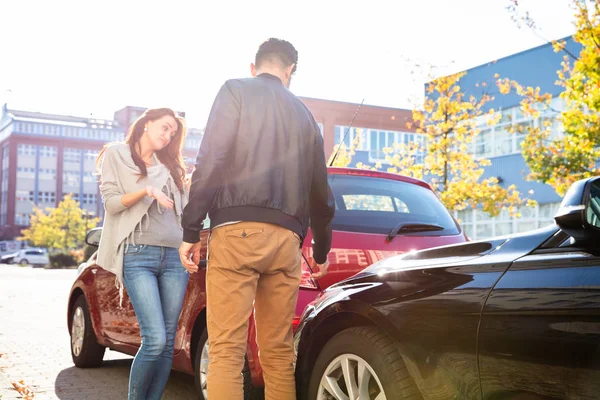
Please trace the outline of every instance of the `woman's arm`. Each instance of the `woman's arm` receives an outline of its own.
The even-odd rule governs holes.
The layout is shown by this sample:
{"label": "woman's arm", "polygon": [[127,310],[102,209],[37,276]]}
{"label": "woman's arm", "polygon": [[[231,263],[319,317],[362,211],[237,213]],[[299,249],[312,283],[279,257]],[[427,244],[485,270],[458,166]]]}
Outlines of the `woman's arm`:
{"label": "woman's arm", "polygon": [[105,149],[105,150],[101,160],[100,183],[100,191],[106,212],[109,214],[117,214],[128,208],[122,203],[121,199],[124,194],[118,182],[118,174],[114,152],[116,150],[109,147]]}
{"label": "woman's arm", "polygon": [[141,200],[148,195],[148,190],[147,188],[135,192],[129,193],[127,193],[121,196],[120,200],[123,206],[127,208],[131,207],[132,206]]}
{"label": "woman's arm", "polygon": [[139,191],[125,194],[121,197],[121,201],[122,205],[128,208],[135,204],[147,196],[155,199],[163,206],[172,210],[173,206],[173,200],[168,197],[161,191],[152,186],[147,186],[146,188]]}
{"label": "woman's arm", "polygon": [[147,196],[151,197],[157,200],[162,206],[170,209],[173,208],[173,201],[169,198],[161,191],[152,186],[148,186],[144,189],[129,193],[124,193],[121,188],[118,182],[118,176],[117,163],[114,157],[113,149],[107,148],[103,156],[101,171],[101,179],[100,189],[107,213],[116,214],[121,212],[137,203]]}

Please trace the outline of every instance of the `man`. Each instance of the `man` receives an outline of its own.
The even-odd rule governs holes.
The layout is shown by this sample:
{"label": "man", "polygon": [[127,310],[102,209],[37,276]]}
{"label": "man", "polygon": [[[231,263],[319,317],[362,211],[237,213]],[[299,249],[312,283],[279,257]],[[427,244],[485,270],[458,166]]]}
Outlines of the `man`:
{"label": "man", "polygon": [[328,184],[322,137],[317,124],[307,107],[288,89],[297,64],[298,53],[288,41],[269,39],[260,46],[250,70],[253,78],[229,80],[221,88],[212,107],[192,178],[189,203],[183,211],[184,242],[179,250],[182,262],[190,272],[196,271],[200,247],[198,236],[208,211],[212,227],[208,251],[207,290],[207,323],[210,351],[210,358],[207,388],[210,400],[243,398],[242,377],[249,319],[254,305],[260,356],[265,382],[266,399],[295,399],[293,334],[291,325],[295,308],[301,275],[301,246],[310,224],[313,237],[313,257],[310,261],[314,278],[321,278],[327,271],[327,257],[331,243],[331,223],[334,213],[334,201]]}

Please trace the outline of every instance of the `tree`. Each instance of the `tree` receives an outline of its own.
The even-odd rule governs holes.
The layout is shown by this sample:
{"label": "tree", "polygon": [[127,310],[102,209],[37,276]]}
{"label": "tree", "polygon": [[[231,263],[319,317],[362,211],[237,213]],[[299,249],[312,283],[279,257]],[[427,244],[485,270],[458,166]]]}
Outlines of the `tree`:
{"label": "tree", "polygon": [[[507,78],[498,79],[497,84],[501,93],[508,93],[512,90],[523,97],[521,108],[524,114],[536,118],[540,117],[543,122],[540,126],[527,128],[526,137],[522,145],[524,158],[531,171],[527,179],[540,181],[552,186],[559,195],[564,195],[573,182],[582,179],[600,174],[600,169],[597,162],[600,157],[600,1],[571,0],[575,13],[575,22],[576,32],[572,39],[583,47],[579,56],[569,52],[564,41],[551,41],[555,52],[565,52],[562,68],[557,71],[557,84],[565,88],[560,96],[565,102],[565,110],[557,110],[551,107],[552,95],[541,92],[540,88],[526,87],[515,81]],[[536,33],[538,28],[529,13],[522,17],[518,15],[518,1],[512,0],[508,10],[514,14],[513,19],[523,22]],[[558,124],[562,125],[563,133],[558,135],[555,128]]]}
{"label": "tree", "polygon": [[[349,148],[345,144],[343,138],[341,143],[334,146],[333,151],[328,160],[326,164],[334,167],[347,167],[351,164],[353,156],[356,154],[356,150],[360,149],[364,140],[363,134],[363,130],[359,128],[354,128],[355,135],[353,140]],[[350,132],[344,131],[345,135]]]}
{"label": "tree", "polygon": [[[423,141],[407,144],[394,144],[392,148],[384,149],[386,156],[386,162],[390,164],[388,171],[428,181],[448,209],[455,211],[481,206],[484,212],[496,217],[505,207],[513,215],[518,215],[517,207],[524,203],[514,184],[507,188],[502,188],[496,178],[482,178],[486,166],[491,165],[488,159],[474,157],[472,146],[480,132],[479,123],[496,124],[500,116],[492,109],[484,114],[483,107],[493,98],[485,93],[478,99],[472,96],[468,98],[462,93],[459,83],[465,72],[432,80],[426,87],[426,98],[422,109],[413,110],[412,114],[417,134],[422,135]],[[358,164],[358,168],[371,168]]]}
{"label": "tree", "polygon": [[30,218],[30,227],[23,230],[21,240],[26,240],[35,246],[64,250],[76,248],[83,243],[88,230],[97,226],[100,218],[89,218],[85,210],[81,209],[79,202],[75,201],[70,194],[65,196],[56,208],[46,208],[45,212],[39,208],[35,208]]}

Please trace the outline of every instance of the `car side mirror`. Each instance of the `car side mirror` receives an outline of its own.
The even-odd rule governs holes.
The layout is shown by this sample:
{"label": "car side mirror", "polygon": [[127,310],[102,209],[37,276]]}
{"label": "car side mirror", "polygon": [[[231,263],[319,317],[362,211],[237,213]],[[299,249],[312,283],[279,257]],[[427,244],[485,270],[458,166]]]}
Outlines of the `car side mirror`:
{"label": "car side mirror", "polygon": [[565,196],[557,213],[554,218],[558,226],[566,233],[577,240],[587,240],[594,237],[600,236],[600,178],[596,177],[582,180],[575,182],[570,188]]}
{"label": "car side mirror", "polygon": [[100,227],[89,230],[87,234],[86,233],[85,243],[91,246],[98,247],[99,245],[100,240],[102,232],[102,229],[103,228]]}

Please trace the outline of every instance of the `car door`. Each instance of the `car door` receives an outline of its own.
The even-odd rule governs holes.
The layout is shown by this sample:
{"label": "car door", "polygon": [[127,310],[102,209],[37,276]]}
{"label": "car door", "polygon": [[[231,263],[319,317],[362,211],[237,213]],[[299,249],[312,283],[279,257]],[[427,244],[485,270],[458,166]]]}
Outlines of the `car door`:
{"label": "car door", "polygon": [[484,308],[480,330],[478,351],[483,399],[509,399],[513,398],[542,399],[597,399],[600,392],[600,248],[592,244],[588,246],[575,246],[566,234],[559,232],[549,244],[527,256],[515,261],[495,286]]}
{"label": "car door", "polygon": [[[196,318],[206,308],[206,274],[208,241],[210,233],[209,229],[203,229],[200,234],[201,247],[200,254],[200,259],[198,272],[190,274],[179,321],[178,328],[175,339],[175,353],[186,347],[186,339],[191,337],[192,332]],[[208,228],[211,225],[208,216],[204,223],[204,227]]]}
{"label": "car door", "polygon": [[[137,347],[141,345],[140,328],[132,304],[125,288],[124,292],[122,308],[119,304],[119,294],[115,284],[115,275],[98,267],[96,282],[99,308],[102,324],[103,334],[115,342],[128,344]],[[198,273],[190,274],[175,339],[175,353],[185,346],[185,338],[188,333],[187,325],[193,322],[194,318],[204,309],[206,302],[206,287],[205,283],[207,248],[209,229],[204,229],[201,233],[200,267]],[[205,227],[211,226],[208,216],[203,223]]]}
{"label": "car door", "polygon": [[45,262],[43,255],[43,250],[39,250],[35,249],[37,250],[31,250],[27,252],[27,257],[30,263],[33,264],[44,264]]}
{"label": "car door", "polygon": [[119,290],[116,285],[116,278],[113,273],[96,266],[91,271],[96,274],[95,285],[97,298],[97,302],[103,334],[115,343],[124,343],[139,346],[140,342],[139,331],[139,327],[133,308],[126,290],[123,289],[124,293],[121,308],[119,300]]}

